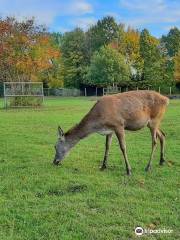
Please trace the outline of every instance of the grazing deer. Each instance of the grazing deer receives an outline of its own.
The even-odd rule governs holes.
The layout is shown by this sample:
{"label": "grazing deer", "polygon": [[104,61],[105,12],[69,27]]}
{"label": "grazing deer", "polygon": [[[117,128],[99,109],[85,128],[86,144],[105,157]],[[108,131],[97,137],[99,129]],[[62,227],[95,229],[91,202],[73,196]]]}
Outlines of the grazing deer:
{"label": "grazing deer", "polygon": [[59,136],[58,141],[55,146],[56,152],[53,163],[58,165],[70,150],[73,147],[82,139],[95,132],[106,135],[106,141],[104,159],[101,168],[103,171],[107,166],[108,155],[113,133],[115,133],[118,139],[120,148],[123,154],[125,162],[127,174],[131,175],[131,170],[126,151],[125,134],[125,130],[136,131],[146,126],[150,129],[152,140],[152,150],[150,159],[145,170],[147,171],[151,168],[151,164],[157,143],[159,137],[161,149],[160,160],[160,166],[165,162],[164,154],[165,134],[160,129],[159,127],[169,101],[168,98],[154,91],[133,91],[101,97],[83,119],[75,126],[65,133],[63,131],[59,126],[58,131]]}

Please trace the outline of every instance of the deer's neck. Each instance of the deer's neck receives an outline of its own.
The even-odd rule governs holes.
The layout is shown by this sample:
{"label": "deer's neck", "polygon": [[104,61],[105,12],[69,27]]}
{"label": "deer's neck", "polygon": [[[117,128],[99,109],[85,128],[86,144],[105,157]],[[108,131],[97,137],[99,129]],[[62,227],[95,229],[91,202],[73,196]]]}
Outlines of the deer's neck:
{"label": "deer's neck", "polygon": [[94,123],[89,122],[87,119],[83,119],[80,123],[76,125],[67,132],[66,131],[65,136],[66,142],[68,142],[70,148],[71,148],[75,145],[82,139],[86,137],[92,133],[95,132]]}

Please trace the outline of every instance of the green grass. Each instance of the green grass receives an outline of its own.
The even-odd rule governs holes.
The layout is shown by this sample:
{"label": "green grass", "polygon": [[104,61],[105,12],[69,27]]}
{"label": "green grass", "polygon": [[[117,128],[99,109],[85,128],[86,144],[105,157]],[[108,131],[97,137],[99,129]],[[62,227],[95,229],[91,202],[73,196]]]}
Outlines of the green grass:
{"label": "green grass", "polygon": [[56,167],[52,165],[54,154],[54,144],[57,137],[56,130],[59,123],[65,131],[79,121],[95,102],[89,98],[59,98],[59,99],[47,99],[43,108],[32,109],[0,110],[0,200],[0,240],[76,240],[80,239],[85,240],[109,240],[140,239],[134,235],[134,227],[139,226],[144,228],[167,229],[173,229],[173,234],[153,234],[141,237],[144,239],[168,239],[172,240],[179,239],[179,198],[178,189],[180,185],[179,181],[180,139],[180,100],[171,101],[161,127],[167,133],[167,148],[166,152],[167,164],[161,168],[158,164],[159,160],[159,148],[153,162],[153,170],[149,173],[145,173],[144,169],[148,161],[151,149],[151,141],[148,128],[137,132],[127,132],[126,136],[129,160],[132,167],[132,177],[125,176],[125,167],[115,136],[110,152],[109,167],[105,172],[98,171],[103,157],[105,137],[95,134],[82,141],[75,147],[64,161],[62,167]]}

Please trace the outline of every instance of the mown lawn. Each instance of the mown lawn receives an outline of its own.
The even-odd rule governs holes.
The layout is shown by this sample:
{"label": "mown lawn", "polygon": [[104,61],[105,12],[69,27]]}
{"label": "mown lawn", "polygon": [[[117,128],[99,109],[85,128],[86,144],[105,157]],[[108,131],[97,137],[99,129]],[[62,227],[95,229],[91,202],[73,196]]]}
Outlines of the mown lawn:
{"label": "mown lawn", "polygon": [[114,137],[109,160],[109,168],[103,172],[98,170],[103,157],[105,137],[98,135],[93,135],[79,143],[65,160],[62,166],[56,167],[52,165],[54,154],[54,144],[57,137],[56,130],[59,123],[66,130],[79,121],[91,107],[95,101],[89,98],[60,98],[58,99],[46,99],[44,108],[38,109],[0,110],[0,230],[0,240],[93,240],[110,240],[139,239],[134,233],[134,229],[137,225],[147,229],[170,229],[174,231],[170,234],[158,234],[144,235],[141,239],[180,239],[179,209],[180,207],[178,190],[180,186],[179,179],[180,153],[180,100],[171,101],[162,126],[167,135],[167,148],[166,152],[167,164],[161,168],[158,164],[159,160],[159,148],[153,162],[153,170],[149,173],[145,173],[144,169],[149,158],[151,147],[151,141],[148,128],[137,132],[127,132],[127,144],[129,160],[132,167],[132,176],[128,178],[125,174],[124,162],[120,153],[117,141]]}

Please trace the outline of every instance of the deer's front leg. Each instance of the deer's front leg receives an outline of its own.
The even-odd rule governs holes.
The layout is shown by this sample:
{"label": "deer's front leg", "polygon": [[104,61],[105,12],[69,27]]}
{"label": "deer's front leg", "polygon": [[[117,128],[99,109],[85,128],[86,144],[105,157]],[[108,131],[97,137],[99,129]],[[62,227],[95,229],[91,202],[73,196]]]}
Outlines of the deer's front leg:
{"label": "deer's front leg", "polygon": [[108,134],[106,137],[105,151],[104,158],[102,165],[100,168],[100,170],[103,170],[107,168],[107,163],[109,152],[109,150],[111,145],[112,139],[112,135],[114,134]]}
{"label": "deer's front leg", "polygon": [[124,128],[120,127],[122,128],[117,128],[115,132],[118,139],[121,151],[122,151],[125,162],[126,167],[127,175],[131,175],[131,167],[128,160],[126,149],[125,137],[125,133]]}

